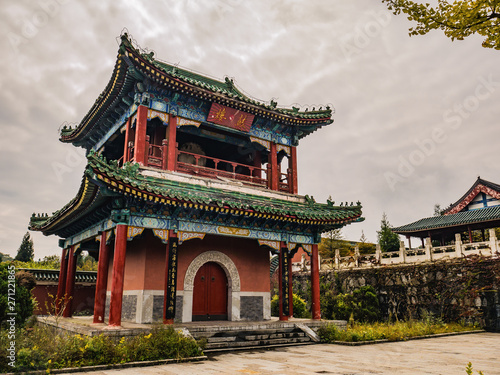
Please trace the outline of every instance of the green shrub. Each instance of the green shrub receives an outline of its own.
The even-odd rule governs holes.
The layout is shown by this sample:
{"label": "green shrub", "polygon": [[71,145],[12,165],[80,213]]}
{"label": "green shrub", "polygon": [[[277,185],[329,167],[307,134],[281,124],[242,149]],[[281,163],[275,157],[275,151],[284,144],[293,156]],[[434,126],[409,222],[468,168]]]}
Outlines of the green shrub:
{"label": "green shrub", "polygon": [[[6,263],[0,263],[0,319],[1,325],[5,327],[8,319],[14,315],[8,315],[8,313],[15,313],[15,325],[17,328],[23,326],[25,322],[33,313],[34,304],[31,293],[28,287],[33,287],[34,285],[29,277],[26,273],[22,273],[16,274],[14,265]],[[12,294],[12,289],[8,287],[13,281],[15,285],[15,294]]]}
{"label": "green shrub", "polygon": [[[310,318],[311,315],[307,308],[306,302],[297,294],[293,294],[293,316],[296,318]],[[279,295],[274,295],[271,301],[271,316],[279,316]]]}
{"label": "green shrub", "polygon": [[325,319],[333,319],[348,320],[352,317],[355,321],[366,322],[376,322],[380,317],[380,310],[378,298],[375,289],[371,286],[365,286],[355,290],[353,293],[340,293],[336,295],[333,293],[332,289],[327,287],[321,299],[322,314]]}
{"label": "green shrub", "polygon": [[336,325],[332,324],[325,325],[319,328],[318,333],[322,342],[330,343],[336,341],[355,342],[362,341],[383,340],[396,341],[405,340],[409,338],[434,334],[455,332],[469,331],[479,329],[474,326],[458,324],[459,323],[437,325],[422,321],[406,321],[408,322],[384,323],[357,323],[352,326],[348,326],[345,330],[340,330]]}
{"label": "green shrub", "polygon": [[57,335],[48,326],[38,325],[31,329],[21,329],[16,332],[16,368],[8,366],[7,356],[9,342],[7,330],[0,331],[0,373],[17,371],[48,370],[59,368],[89,366],[94,365],[120,363],[132,361],[167,359],[176,359],[203,355],[195,339],[185,337],[170,326],[154,326],[149,334],[136,336],[131,338],[123,338],[117,343],[109,336],[102,334],[98,336],[90,337],[83,335]]}

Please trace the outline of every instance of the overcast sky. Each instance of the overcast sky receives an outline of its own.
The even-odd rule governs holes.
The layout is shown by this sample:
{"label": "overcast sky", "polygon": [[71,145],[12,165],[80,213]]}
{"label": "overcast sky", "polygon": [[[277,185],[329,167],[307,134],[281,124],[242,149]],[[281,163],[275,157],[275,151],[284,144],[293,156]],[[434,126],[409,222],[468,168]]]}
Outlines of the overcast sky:
{"label": "overcast sky", "polygon": [[[377,0],[332,1],[328,0],[268,1],[219,0],[209,1],[134,1],[18,0],[3,3],[0,19],[0,88],[0,251],[14,256],[26,231],[31,213],[58,211],[76,195],[82,178],[85,162],[82,150],[58,141],[58,130],[63,123],[79,123],[109,81],[117,53],[117,38],[125,27],[141,47],[151,50],[161,59],[217,78],[234,77],[237,86],[251,96],[263,101],[274,99],[282,106],[316,107],[330,105],[335,108],[334,123],[302,140],[298,150],[299,172],[299,193],[313,195],[318,202],[325,202],[330,194],[335,202],[362,201],[365,221],[344,227],[345,238],[359,240],[362,230],[370,241],[374,241],[384,211],[392,225],[399,226],[433,214],[433,204],[440,203],[444,207],[458,199],[474,182],[477,176],[500,184],[499,142],[500,52],[482,48],[479,36],[453,42],[438,31],[419,37],[408,37],[409,22],[402,16],[394,16]],[[36,259],[60,252],[56,238],[33,232]]]}

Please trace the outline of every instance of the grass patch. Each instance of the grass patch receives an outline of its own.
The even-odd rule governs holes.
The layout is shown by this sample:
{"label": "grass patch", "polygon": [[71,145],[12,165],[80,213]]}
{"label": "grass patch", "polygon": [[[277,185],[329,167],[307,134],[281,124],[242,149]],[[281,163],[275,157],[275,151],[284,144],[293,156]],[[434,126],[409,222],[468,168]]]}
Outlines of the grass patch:
{"label": "grass patch", "polygon": [[[102,335],[91,337],[83,335],[59,335],[47,326],[37,325],[31,329],[22,329],[16,332],[16,359],[13,368],[7,360],[0,361],[0,372],[7,372],[45,370],[49,373],[51,369],[88,366],[165,359],[179,359],[204,355],[195,339],[184,337],[170,326],[154,326],[150,333],[129,338],[123,338],[115,341],[110,336]],[[3,330],[0,334],[0,358],[7,358],[9,346],[9,340],[7,331]]]}
{"label": "grass patch", "polygon": [[479,326],[457,323],[427,322],[429,321],[404,321],[392,323],[383,322],[373,323],[355,323],[351,324],[343,331],[333,324],[326,325],[317,330],[322,342],[331,343],[338,341],[345,342],[356,342],[382,340],[395,341],[401,341],[411,338],[429,335],[480,330]]}

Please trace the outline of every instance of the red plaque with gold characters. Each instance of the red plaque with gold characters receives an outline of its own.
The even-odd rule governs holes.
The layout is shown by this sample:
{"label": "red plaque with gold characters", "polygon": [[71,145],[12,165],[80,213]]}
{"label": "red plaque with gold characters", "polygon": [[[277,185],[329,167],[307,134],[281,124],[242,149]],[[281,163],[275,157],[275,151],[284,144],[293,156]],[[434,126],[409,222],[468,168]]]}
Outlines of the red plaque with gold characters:
{"label": "red plaque with gold characters", "polygon": [[208,121],[242,131],[247,132],[249,131],[255,115],[222,105],[217,103],[213,103],[210,110],[207,120]]}

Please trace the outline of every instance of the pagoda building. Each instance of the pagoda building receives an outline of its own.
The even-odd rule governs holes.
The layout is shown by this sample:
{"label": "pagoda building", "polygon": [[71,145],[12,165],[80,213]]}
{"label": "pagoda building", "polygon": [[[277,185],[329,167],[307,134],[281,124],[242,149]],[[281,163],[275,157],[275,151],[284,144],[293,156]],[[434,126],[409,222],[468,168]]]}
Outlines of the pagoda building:
{"label": "pagoda building", "polygon": [[469,243],[473,243],[473,231],[480,231],[482,241],[486,241],[485,231],[488,229],[488,238],[497,240],[494,229],[500,227],[500,185],[480,178],[479,176],[474,183],[462,197],[441,212],[441,215],[421,219],[411,223],[394,228],[394,232],[406,236],[408,240],[410,250],[411,248],[411,237],[416,237],[421,239],[423,248],[425,246],[424,239],[428,239],[429,244],[436,240],[442,246],[448,243],[462,242],[462,233],[466,234],[466,239]]}
{"label": "pagoda building", "polygon": [[122,37],[111,80],[77,127],[61,129],[60,141],[85,148],[88,161],[78,193],[66,206],[50,215],[32,215],[29,229],[59,236],[62,253],[57,299],[65,317],[71,317],[77,255],[84,250],[99,260],[94,307],[94,322],[120,326],[122,321],[142,323],[159,322],[170,323],[202,320],[257,321],[270,319],[270,253],[279,255],[279,274],[280,320],[293,316],[291,272],[291,259],[299,248],[311,254],[312,311],[314,319],[320,319],[318,249],[321,233],[362,220],[360,203],[335,206],[334,202],[316,203],[312,197],[297,195],[297,147],[300,139],[333,122],[331,108],[308,111],[280,108],[273,101],[268,105],[247,97],[238,90],[232,80],[218,81],[157,60],[152,53],[143,53],[125,33]]}

